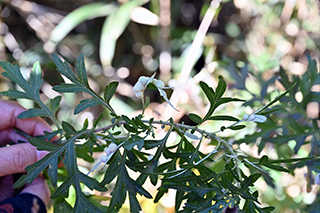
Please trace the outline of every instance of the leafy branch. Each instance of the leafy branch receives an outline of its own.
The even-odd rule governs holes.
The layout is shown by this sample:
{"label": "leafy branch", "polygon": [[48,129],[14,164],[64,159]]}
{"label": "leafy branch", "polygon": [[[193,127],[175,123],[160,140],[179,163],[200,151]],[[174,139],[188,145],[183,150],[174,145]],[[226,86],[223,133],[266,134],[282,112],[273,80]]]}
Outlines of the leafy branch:
{"label": "leafy branch", "polygon": [[[102,119],[102,115],[94,122],[92,128],[88,128],[88,119],[83,123],[83,127],[77,131],[71,124],[64,121],[59,125],[54,116],[59,107],[61,96],[51,100],[48,105],[43,104],[39,95],[42,82],[40,64],[36,63],[31,73],[29,83],[23,78],[18,66],[14,66],[6,62],[0,62],[6,71],[3,75],[9,78],[21,87],[24,91],[11,90],[0,93],[15,98],[25,98],[33,100],[39,105],[41,109],[31,109],[19,115],[19,118],[42,116],[50,117],[56,124],[58,129],[52,133],[46,132],[42,136],[32,137],[24,134],[32,145],[36,146],[38,150],[46,150],[50,153],[34,164],[26,167],[27,174],[23,175],[13,186],[20,187],[27,183],[31,183],[42,171],[46,171],[48,177],[54,190],[51,198],[55,199],[56,205],[64,205],[63,211],[84,212],[111,212],[118,211],[122,206],[128,194],[131,212],[140,212],[141,208],[137,198],[138,193],[152,200],[152,196],[143,186],[148,178],[155,187],[162,176],[161,183],[153,202],[158,202],[170,187],[177,190],[175,211],[179,212],[182,201],[186,200],[182,211],[213,212],[223,212],[226,206],[239,208],[240,199],[246,200],[242,211],[251,212],[271,212],[273,207],[261,208],[258,199],[258,193],[251,188],[261,175],[268,183],[272,184],[271,178],[267,170],[271,169],[284,172],[292,171],[278,164],[286,161],[273,161],[264,156],[259,160],[250,158],[243,153],[239,154],[228,141],[217,135],[227,129],[235,131],[245,127],[241,122],[262,122],[266,119],[265,115],[280,109],[276,108],[263,112],[276,102],[286,96],[295,85],[290,86],[287,90],[250,116],[246,115],[241,119],[228,115],[214,115],[215,110],[220,106],[227,103],[245,101],[237,98],[223,97],[227,87],[225,80],[221,75],[216,90],[201,81],[200,86],[205,96],[208,100],[209,108],[204,117],[192,113],[188,116],[196,122],[196,126],[174,123],[172,119],[165,121],[151,119],[145,121],[142,114],[132,118],[125,115],[118,116],[109,103],[117,90],[118,82],[112,82],[106,87],[102,98],[90,88],[82,54],[78,57],[74,73],[66,61],[62,61],[57,55],[53,54],[52,57],[60,73],[69,79],[72,83],[63,83],[52,88],[59,92],[84,92],[90,94],[94,99],[84,99],[75,107],[74,114],[78,114],[89,107],[101,104],[109,110],[112,117],[111,124],[104,127],[98,127],[98,123]],[[105,150],[107,156],[105,161],[100,160],[96,166],[86,174],[79,168],[77,159],[81,158],[90,163],[94,163],[93,152],[101,152],[112,142],[116,150],[111,154]],[[94,201],[82,191],[84,186],[104,193],[113,182],[115,183],[111,195],[109,206],[105,207]],[[215,132],[210,132],[200,127],[204,122],[212,122],[217,120],[234,122],[227,127],[223,126]],[[103,162],[108,166],[100,182],[88,175]],[[209,154],[203,154],[200,150],[200,146],[204,140],[208,140],[215,147]],[[75,188],[75,203],[72,207],[66,200],[70,187]],[[155,129],[159,126],[167,132],[162,139],[156,139]],[[168,138],[174,132],[178,135],[178,141],[168,146]],[[245,175],[242,169],[242,164],[253,171],[251,175]],[[139,173],[139,178],[133,179],[129,174],[131,170]],[[59,166],[63,163],[64,176],[59,175]],[[151,80],[158,83],[157,88],[163,88],[163,82]],[[303,162],[311,159],[307,158],[289,162]],[[147,154],[147,150],[155,150],[154,155]],[[56,139],[57,134],[62,137]],[[143,87],[142,93],[147,88]]]}
{"label": "leafy branch", "polygon": [[18,117],[20,119],[30,118],[39,116],[43,117],[47,117],[51,119],[59,129],[60,126],[59,123],[56,119],[55,114],[58,109],[61,100],[61,96],[58,96],[53,99],[51,98],[47,106],[41,99],[39,93],[43,80],[41,76],[41,70],[40,63],[36,62],[33,66],[30,77],[28,82],[22,75],[19,67],[17,64],[13,65],[9,62],[1,61],[0,64],[5,71],[1,74],[17,84],[23,91],[9,89],[11,90],[1,92],[0,95],[7,96],[17,99],[22,98],[31,100],[38,104],[41,108],[33,108],[19,114]]}
{"label": "leafy branch", "polygon": [[118,85],[118,82],[112,82],[105,88],[104,95],[104,99],[94,92],[89,85],[85,66],[84,61],[84,57],[82,53],[78,58],[75,66],[77,75],[72,71],[70,67],[66,61],[63,62],[56,54],[52,54],[52,58],[57,67],[57,70],[63,75],[69,79],[73,83],[63,83],[59,85],[53,87],[54,90],[58,92],[65,93],[83,92],[87,93],[95,99],[87,99],[81,100],[79,104],[75,108],[74,113],[77,114],[90,107],[95,106],[101,104],[107,108],[112,114],[117,115],[113,109],[110,105],[110,100],[114,94]]}

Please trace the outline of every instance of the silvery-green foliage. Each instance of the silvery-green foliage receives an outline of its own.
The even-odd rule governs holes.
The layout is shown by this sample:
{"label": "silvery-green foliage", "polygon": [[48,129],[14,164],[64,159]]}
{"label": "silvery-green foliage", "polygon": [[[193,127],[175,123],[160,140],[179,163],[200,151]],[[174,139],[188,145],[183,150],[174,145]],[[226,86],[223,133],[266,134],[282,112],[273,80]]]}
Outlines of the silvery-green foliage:
{"label": "silvery-green foliage", "polygon": [[[110,113],[112,124],[102,128],[97,128],[102,115],[94,122],[93,127],[89,129],[88,120],[84,121],[82,129],[77,129],[65,121],[59,121],[55,116],[60,104],[61,95],[44,104],[39,95],[42,82],[40,64],[36,61],[28,81],[22,76],[18,65],[12,65],[7,62],[0,62],[5,71],[3,75],[21,87],[23,91],[12,90],[1,92],[0,94],[14,98],[25,98],[36,102],[38,107],[22,113],[17,117],[22,119],[39,116],[50,118],[55,125],[56,130],[51,133],[47,132],[41,136],[33,137],[27,136],[29,142],[40,150],[46,150],[50,152],[42,159],[26,168],[27,173],[20,178],[13,186],[17,188],[33,181],[42,171],[46,173],[54,189],[51,198],[55,200],[55,212],[117,212],[128,197],[131,212],[138,212],[142,210],[137,198],[138,194],[157,202],[170,188],[177,190],[175,201],[175,210],[181,212],[223,212],[226,207],[235,207],[241,212],[272,212],[273,207],[261,207],[258,198],[258,192],[252,188],[260,176],[270,181],[269,169],[285,172],[292,172],[289,168],[283,167],[283,163],[305,162],[312,158],[296,159],[270,160],[266,155],[258,160],[237,152],[230,143],[219,136],[219,132],[229,129],[235,131],[245,128],[244,122],[263,122],[267,119],[266,115],[276,112],[282,108],[265,111],[292,90],[296,85],[286,87],[287,91],[282,94],[256,112],[239,119],[231,115],[215,115],[215,110],[221,105],[233,102],[245,102],[241,99],[230,97],[223,97],[227,87],[224,77],[220,76],[217,88],[212,88],[204,82],[200,82],[200,86],[209,104],[207,113],[202,117],[196,114],[189,114],[189,117],[198,125],[192,126],[176,123],[171,119],[167,121],[144,120],[143,114],[130,118],[126,115],[118,115],[115,109],[111,106],[110,102],[116,91],[119,82],[112,82],[105,88],[103,97],[93,91],[89,86],[83,55],[78,56],[74,72],[66,62],[53,53],[52,58],[59,72],[71,81],[52,87],[56,91],[62,93],[71,93],[84,92],[92,97],[80,101],[73,111],[75,115],[90,107],[98,105],[104,106]],[[102,157],[99,163],[108,164],[102,179],[98,180],[84,173],[80,170],[77,164],[79,157],[93,164],[92,152],[105,152],[106,156]],[[83,192],[83,184],[91,190],[103,192],[109,190],[111,196],[109,206],[102,206],[96,198]],[[235,123],[228,126],[223,126],[214,133],[201,128],[201,124],[218,120]],[[203,139],[209,140],[215,147],[213,151],[205,156],[199,149]],[[153,185],[161,184],[156,195],[152,195],[143,187],[148,177]],[[72,207],[66,200],[71,185],[75,190],[75,203]],[[155,139],[154,128],[166,128],[167,132],[163,138]],[[174,145],[168,145],[167,140],[172,132],[177,132],[179,139]],[[151,83],[163,92],[164,84],[152,78]],[[130,170],[137,172],[140,176],[135,179],[128,174]],[[252,171],[250,175],[246,175],[242,170],[244,165]],[[151,156],[143,151],[155,149],[155,154]],[[221,165],[218,170],[208,165]],[[119,132],[118,126],[123,126],[125,131]],[[159,161],[160,157],[166,158],[165,163]],[[58,173],[59,169],[64,171],[65,176]],[[241,200],[245,201],[243,207],[239,206]],[[139,89],[144,93],[145,86]],[[104,140],[105,144],[97,143]],[[111,182],[116,183],[112,188]],[[58,169],[59,164],[64,166]],[[139,93],[139,97],[145,97]],[[117,137],[121,134],[125,137]]]}

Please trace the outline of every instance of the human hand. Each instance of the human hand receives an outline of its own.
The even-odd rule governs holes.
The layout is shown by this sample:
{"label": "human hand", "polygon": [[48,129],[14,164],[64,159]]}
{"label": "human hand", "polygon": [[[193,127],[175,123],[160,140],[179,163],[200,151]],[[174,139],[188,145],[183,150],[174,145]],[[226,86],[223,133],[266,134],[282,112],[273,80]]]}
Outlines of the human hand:
{"label": "human hand", "polygon": [[[0,174],[0,202],[15,195],[15,191],[12,187],[14,183],[14,174],[25,172],[25,167],[36,162],[46,154],[42,151],[37,151],[37,148],[28,143],[21,143],[9,146],[5,146],[10,143],[17,143],[19,140],[26,141],[26,138],[18,134],[13,129],[17,128],[32,136],[42,135],[44,131],[51,131],[50,126],[45,121],[40,118],[21,119],[17,119],[18,114],[26,110],[16,102],[10,101],[0,100]],[[50,196],[50,191],[43,177],[38,176],[32,183],[26,186],[20,193],[29,193],[38,196],[47,206]]]}

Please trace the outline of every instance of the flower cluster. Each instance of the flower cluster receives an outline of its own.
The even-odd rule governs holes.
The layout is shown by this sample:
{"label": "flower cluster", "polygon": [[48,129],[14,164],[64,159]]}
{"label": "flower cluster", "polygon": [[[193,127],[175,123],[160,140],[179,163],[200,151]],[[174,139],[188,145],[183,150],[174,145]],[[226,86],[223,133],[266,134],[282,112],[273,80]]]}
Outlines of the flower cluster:
{"label": "flower cluster", "polygon": [[115,143],[111,143],[108,147],[106,147],[104,151],[105,151],[106,155],[104,155],[100,157],[100,161],[104,163],[107,162],[107,161],[113,154],[117,149],[118,147]]}
{"label": "flower cluster", "polygon": [[141,76],[136,83],[133,88],[133,90],[135,93],[136,97],[139,97],[137,98],[142,99],[144,96],[144,90],[147,88],[148,84],[152,82],[156,73],[154,73],[151,77]]}
{"label": "flower cluster", "polygon": [[[109,146],[105,148],[104,153],[105,151],[106,155],[102,155],[100,158],[100,161],[86,174],[88,175],[92,172],[102,163],[107,163],[111,158],[118,148],[117,144],[113,143],[112,143],[110,144],[109,145]],[[98,139],[99,141],[103,141],[99,138]]]}
{"label": "flower cluster", "polygon": [[139,99],[143,99],[144,95],[144,92],[148,85],[150,83],[154,84],[157,88],[160,94],[169,104],[172,107],[176,110],[178,111],[170,102],[164,90],[165,89],[172,89],[169,87],[165,87],[165,86],[164,82],[160,80],[154,79],[156,73],[154,73],[151,77],[141,76],[136,83],[133,88],[134,93],[135,91],[135,96],[139,98]]}

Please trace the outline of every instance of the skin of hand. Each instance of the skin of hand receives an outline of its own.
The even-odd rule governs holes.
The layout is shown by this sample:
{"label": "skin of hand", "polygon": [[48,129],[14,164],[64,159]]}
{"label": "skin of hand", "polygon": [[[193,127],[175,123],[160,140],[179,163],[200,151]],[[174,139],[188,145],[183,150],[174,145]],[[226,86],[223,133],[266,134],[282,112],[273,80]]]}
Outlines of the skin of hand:
{"label": "skin of hand", "polygon": [[[46,153],[42,151],[39,152],[35,147],[28,143],[22,143],[6,146],[9,142],[17,143],[18,140],[27,141],[27,139],[13,131],[14,127],[19,129],[32,136],[43,135],[43,131],[51,131],[50,126],[45,121],[40,118],[18,119],[17,116],[26,109],[24,108],[14,101],[0,100],[0,202],[8,198],[16,195],[15,190],[11,187],[14,183],[14,174],[26,172],[25,167],[36,162],[46,155]],[[30,184],[26,185],[20,193],[30,193],[39,197],[47,205],[50,198],[50,191],[43,177],[39,176]]]}

